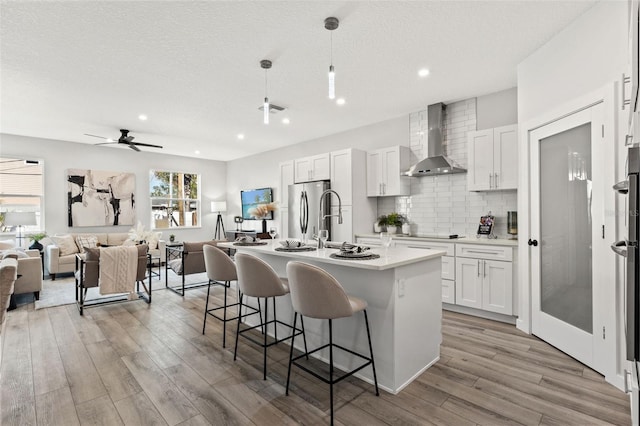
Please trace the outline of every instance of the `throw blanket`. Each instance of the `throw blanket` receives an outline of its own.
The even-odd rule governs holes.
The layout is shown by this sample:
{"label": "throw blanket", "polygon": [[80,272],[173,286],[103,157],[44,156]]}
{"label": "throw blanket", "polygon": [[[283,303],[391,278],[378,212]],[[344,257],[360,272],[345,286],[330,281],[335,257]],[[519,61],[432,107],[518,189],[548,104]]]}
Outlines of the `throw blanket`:
{"label": "throw blanket", "polygon": [[132,294],[135,289],[135,283],[137,274],[138,258],[138,249],[134,246],[114,246],[100,249],[99,288],[100,294],[126,293]]}

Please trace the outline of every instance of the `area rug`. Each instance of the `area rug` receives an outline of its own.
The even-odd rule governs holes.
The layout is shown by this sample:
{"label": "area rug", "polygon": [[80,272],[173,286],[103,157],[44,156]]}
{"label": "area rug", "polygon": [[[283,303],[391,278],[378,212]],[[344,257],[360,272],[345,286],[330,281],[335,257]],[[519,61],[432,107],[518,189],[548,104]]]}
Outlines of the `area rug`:
{"label": "area rug", "polygon": [[[63,305],[72,304],[76,302],[75,295],[75,280],[73,276],[61,277],[54,280],[47,279],[43,281],[43,287],[40,293],[40,300],[35,300],[35,309],[39,309]],[[152,287],[153,291],[165,290],[165,274],[163,269],[160,279],[154,276],[152,282]],[[186,284],[202,282],[207,282],[207,277],[206,273],[187,275],[185,279]],[[113,295],[100,295],[98,288],[88,288],[86,300],[113,297]],[[168,277],[170,286],[175,287],[181,285],[181,277],[170,271]]]}

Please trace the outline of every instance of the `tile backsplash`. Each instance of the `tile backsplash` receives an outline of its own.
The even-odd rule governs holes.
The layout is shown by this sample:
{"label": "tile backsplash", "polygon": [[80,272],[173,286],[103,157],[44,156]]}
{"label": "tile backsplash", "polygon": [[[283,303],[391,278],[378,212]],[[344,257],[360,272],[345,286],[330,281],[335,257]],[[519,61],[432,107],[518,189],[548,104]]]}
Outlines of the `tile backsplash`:
{"label": "tile backsplash", "polygon": [[[507,238],[507,211],[517,211],[517,190],[474,192],[467,191],[467,173],[444,175],[411,178],[411,195],[403,197],[378,197],[378,215],[387,214],[393,211],[401,213],[409,219],[412,234],[456,234],[468,236],[476,235],[480,218],[490,211],[496,218],[494,233],[503,238]],[[444,117],[444,148],[447,155],[465,168],[467,167],[467,132],[476,130],[476,99],[472,98],[447,105]],[[417,160],[424,158],[427,128],[426,111],[420,111],[410,115],[411,150]]]}

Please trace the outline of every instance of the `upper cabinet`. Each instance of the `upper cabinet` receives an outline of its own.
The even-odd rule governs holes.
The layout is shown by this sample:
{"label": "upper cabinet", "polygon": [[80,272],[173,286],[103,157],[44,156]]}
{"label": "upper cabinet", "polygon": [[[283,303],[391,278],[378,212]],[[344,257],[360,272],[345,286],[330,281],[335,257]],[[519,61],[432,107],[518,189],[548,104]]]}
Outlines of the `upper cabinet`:
{"label": "upper cabinet", "polygon": [[405,146],[394,146],[367,152],[367,196],[371,197],[382,196],[405,196],[410,194],[410,177],[400,175],[409,168],[410,156],[410,149]]}
{"label": "upper cabinet", "polygon": [[296,159],[294,162],[294,175],[295,183],[300,183],[321,180],[330,180],[330,156],[329,152],[324,154],[317,155]]}
{"label": "upper cabinet", "polygon": [[517,168],[518,160],[517,125],[510,125],[497,128],[469,132],[468,139],[468,191],[483,191],[517,189],[518,179],[518,172]]}
{"label": "upper cabinet", "polygon": [[279,194],[280,208],[288,208],[288,186],[294,183],[294,161],[287,161],[279,164],[280,172],[280,179]]}

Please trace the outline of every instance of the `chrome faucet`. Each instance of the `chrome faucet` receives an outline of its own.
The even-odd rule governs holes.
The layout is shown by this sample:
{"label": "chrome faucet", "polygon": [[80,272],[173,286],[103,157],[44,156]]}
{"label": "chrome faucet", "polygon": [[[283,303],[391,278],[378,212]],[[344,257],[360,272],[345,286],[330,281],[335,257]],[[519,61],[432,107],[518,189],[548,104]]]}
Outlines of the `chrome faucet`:
{"label": "chrome faucet", "polygon": [[[318,221],[318,233],[322,229],[321,225],[327,217],[338,216],[338,225],[343,223],[341,199],[339,195],[335,190],[327,189],[322,193],[320,197],[320,201]],[[332,193],[338,197],[338,214],[336,215],[328,214],[323,216],[323,207],[325,196]]]}

